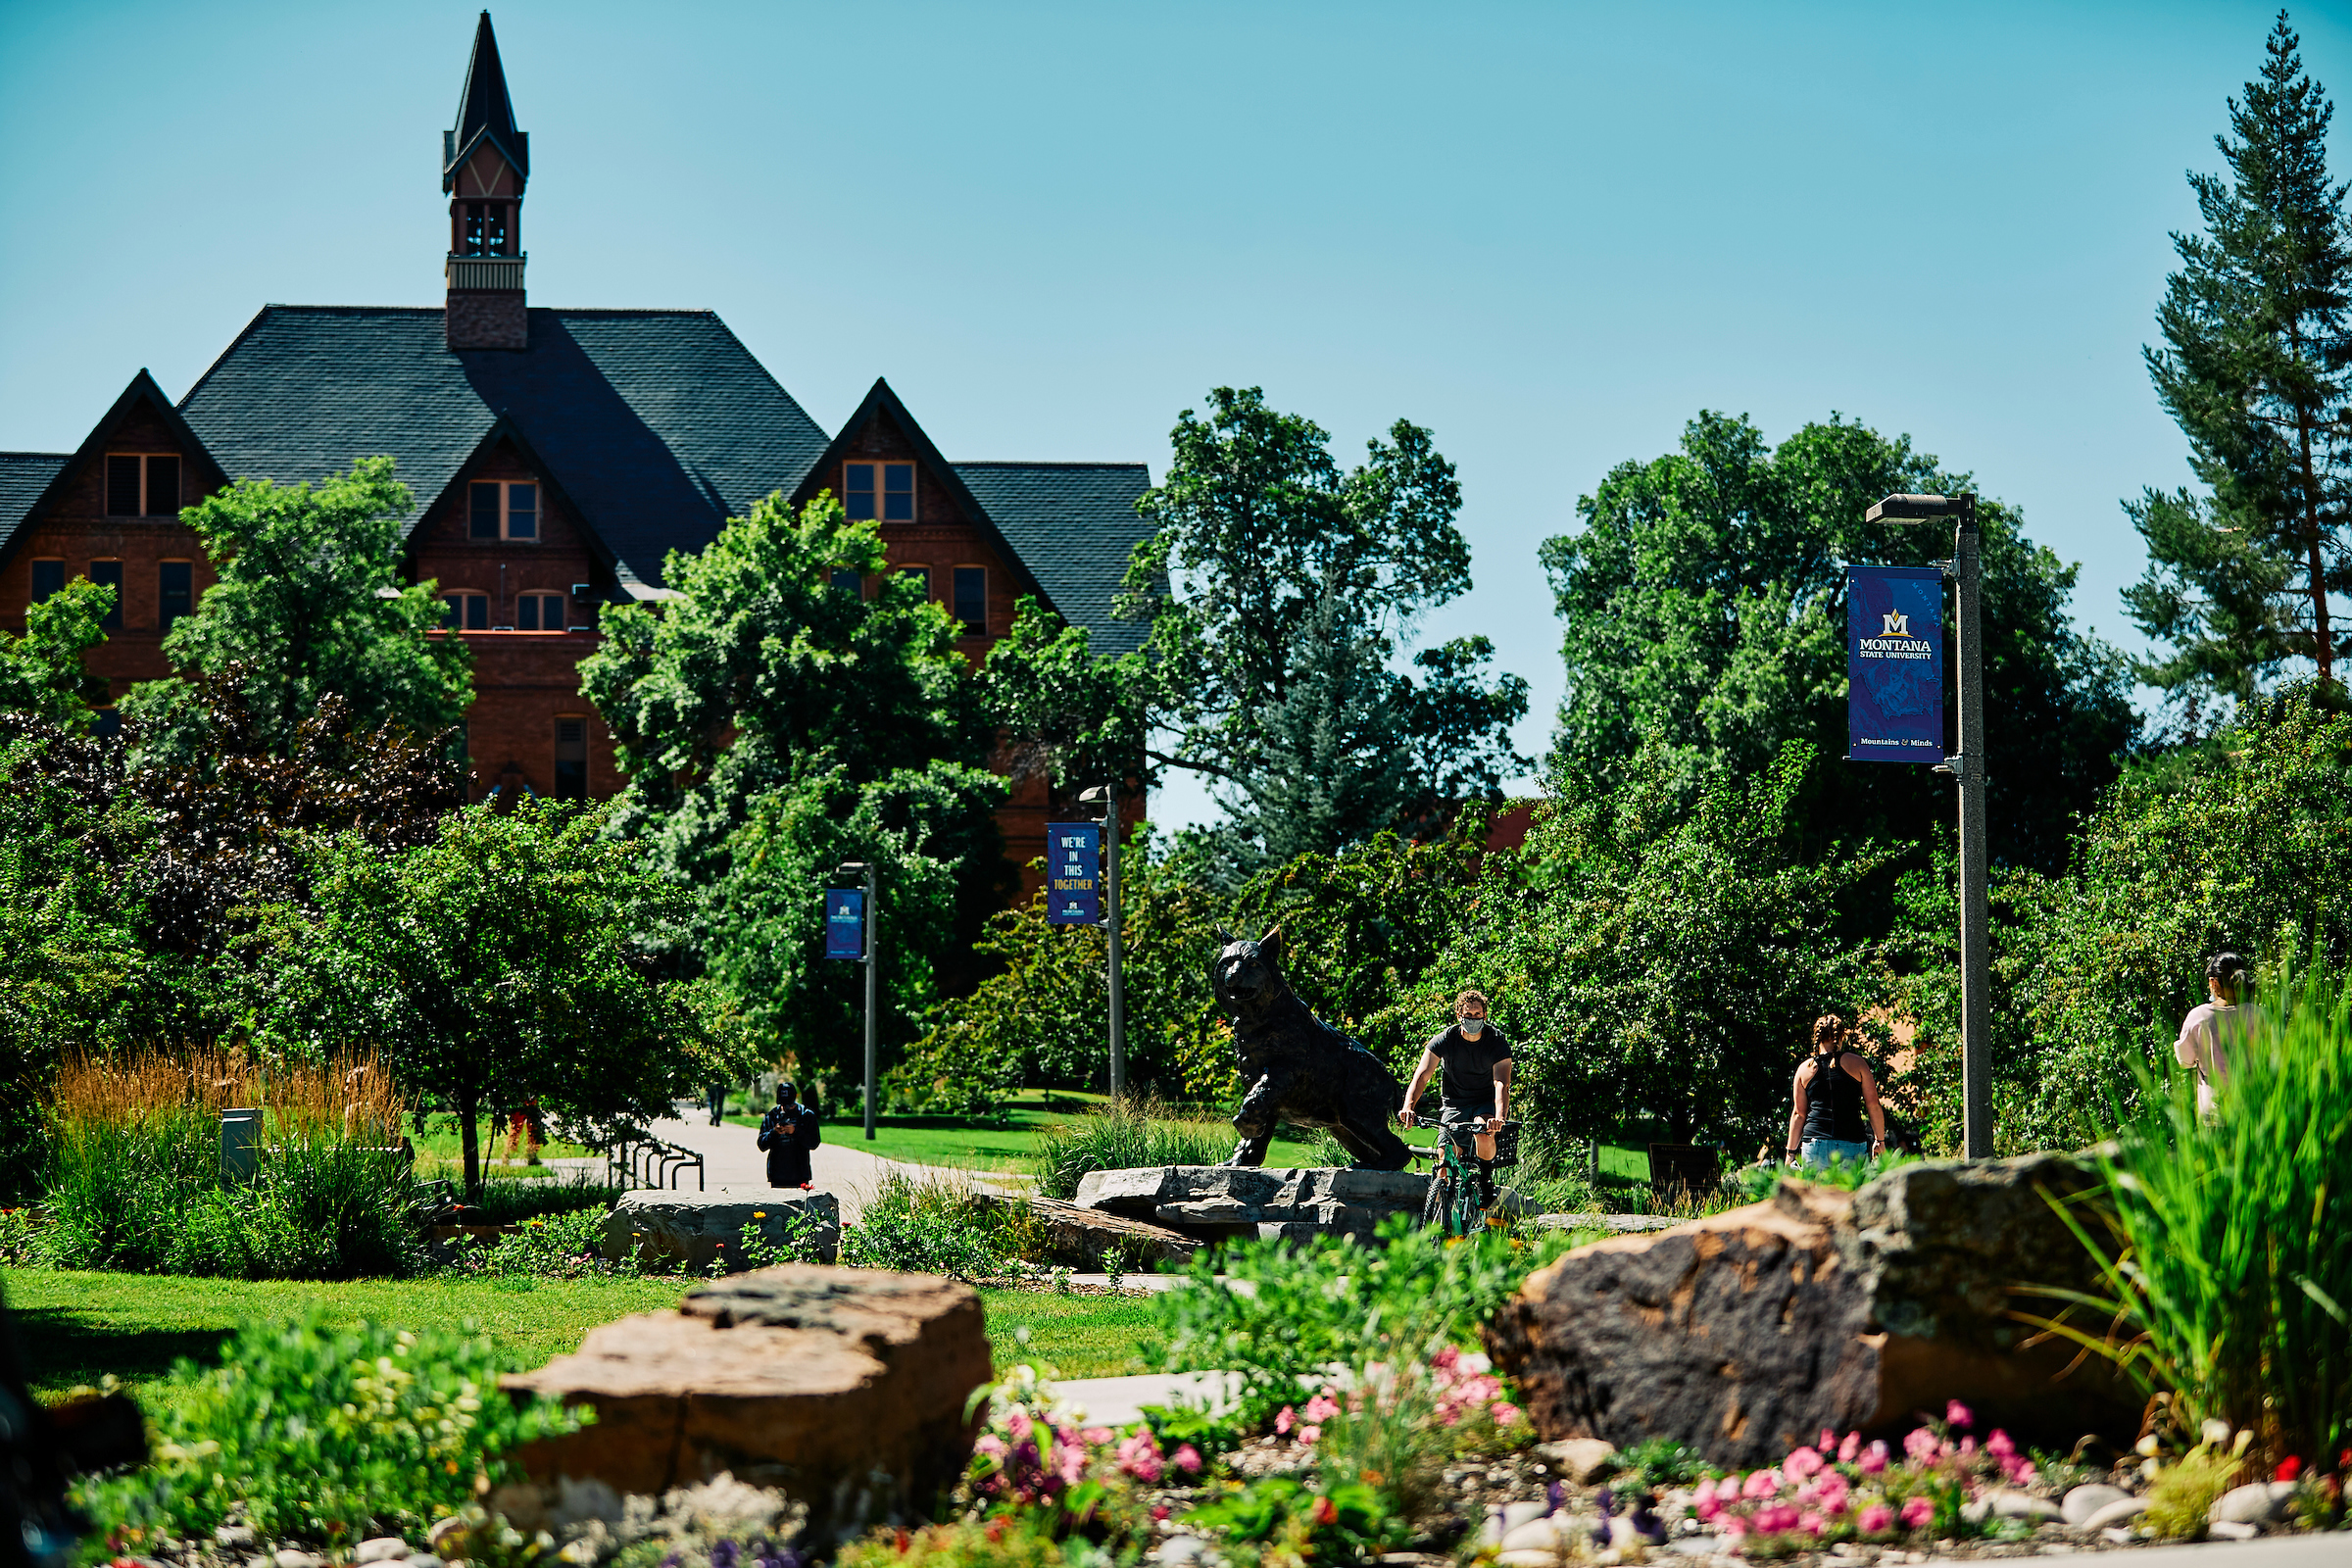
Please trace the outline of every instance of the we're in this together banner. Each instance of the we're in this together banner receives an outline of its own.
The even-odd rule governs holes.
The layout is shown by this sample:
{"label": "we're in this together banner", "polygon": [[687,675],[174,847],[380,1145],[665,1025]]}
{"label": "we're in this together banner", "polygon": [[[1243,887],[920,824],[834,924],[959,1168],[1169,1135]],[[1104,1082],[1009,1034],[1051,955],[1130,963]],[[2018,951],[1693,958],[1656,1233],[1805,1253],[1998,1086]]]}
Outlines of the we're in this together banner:
{"label": "we're in this together banner", "polygon": [[1942,626],[1943,575],[1938,567],[1848,566],[1849,760],[1940,763],[1946,759],[1943,697],[1944,635]]}

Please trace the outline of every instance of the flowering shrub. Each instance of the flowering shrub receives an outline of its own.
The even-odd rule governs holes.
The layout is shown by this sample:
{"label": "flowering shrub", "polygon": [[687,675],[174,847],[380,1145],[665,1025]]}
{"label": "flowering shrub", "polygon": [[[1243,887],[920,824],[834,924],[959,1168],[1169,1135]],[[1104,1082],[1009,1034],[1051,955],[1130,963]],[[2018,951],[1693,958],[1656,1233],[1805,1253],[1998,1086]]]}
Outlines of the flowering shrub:
{"label": "flowering shrub", "polygon": [[1953,1400],[1944,1421],[1918,1428],[1905,1438],[1899,1460],[1882,1441],[1863,1445],[1858,1434],[1821,1433],[1817,1446],[1798,1446],[1777,1466],[1699,1483],[1690,1510],[1749,1554],[1774,1555],[1844,1540],[1889,1541],[1901,1535],[1929,1532],[1939,1538],[1977,1533],[1961,1509],[1994,1480],[2021,1487],[2034,1479],[2034,1467],[1998,1429],[1981,1446],[1973,1437],[1951,1435],[1974,1424],[1967,1407]]}
{"label": "flowering shrub", "polygon": [[965,1485],[973,1497],[987,1511],[1038,1510],[1050,1517],[1053,1533],[1123,1538],[1142,1533],[1147,1513],[1134,1488],[1157,1483],[1172,1470],[1188,1477],[1202,1471],[1201,1455],[1188,1444],[1165,1453],[1151,1431],[1142,1427],[1124,1434],[1105,1427],[1081,1425],[1065,1413],[1056,1418],[1050,1387],[1031,1367],[1022,1366],[993,1391],[995,1407],[989,1429],[977,1439]]}
{"label": "flowering shrub", "polygon": [[1407,1534],[1401,1521],[1387,1509],[1375,1489],[1361,1482],[1305,1481],[1290,1476],[1277,1475],[1258,1478],[1190,1512],[1185,1521],[1189,1528],[1221,1534],[1224,1556],[1245,1568],[1303,1568],[1307,1565],[1364,1560],[1402,1544]]}

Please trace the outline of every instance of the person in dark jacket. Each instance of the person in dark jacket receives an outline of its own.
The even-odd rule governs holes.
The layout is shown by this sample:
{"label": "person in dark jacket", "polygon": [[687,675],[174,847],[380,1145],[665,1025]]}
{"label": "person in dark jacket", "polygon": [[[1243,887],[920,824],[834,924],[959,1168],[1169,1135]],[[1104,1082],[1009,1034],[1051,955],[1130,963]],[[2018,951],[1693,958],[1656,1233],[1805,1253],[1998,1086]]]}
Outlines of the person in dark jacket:
{"label": "person in dark jacket", "polygon": [[758,1148],[766,1153],[767,1177],[772,1187],[807,1188],[813,1186],[810,1152],[820,1142],[816,1111],[797,1102],[797,1086],[788,1081],[778,1081],[775,1105],[764,1114],[758,1138]]}

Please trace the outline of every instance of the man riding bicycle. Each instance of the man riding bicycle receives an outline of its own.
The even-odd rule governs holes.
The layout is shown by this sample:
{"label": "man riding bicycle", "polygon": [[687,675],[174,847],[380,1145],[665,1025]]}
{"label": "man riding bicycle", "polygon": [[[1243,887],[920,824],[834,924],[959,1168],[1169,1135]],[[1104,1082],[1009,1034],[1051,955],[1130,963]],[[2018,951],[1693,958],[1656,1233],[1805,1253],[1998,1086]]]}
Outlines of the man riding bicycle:
{"label": "man riding bicycle", "polygon": [[1481,1209],[1491,1208],[1494,1200],[1495,1130],[1507,1120],[1507,1102],[1512,1074],[1510,1047],[1500,1030],[1489,1023],[1487,999],[1476,990],[1466,990],[1455,999],[1455,1023],[1430,1040],[1407,1089],[1397,1119],[1407,1129],[1417,1125],[1416,1105],[1434,1074],[1440,1076],[1442,1137],[1452,1143],[1464,1132],[1473,1135],[1477,1198]]}

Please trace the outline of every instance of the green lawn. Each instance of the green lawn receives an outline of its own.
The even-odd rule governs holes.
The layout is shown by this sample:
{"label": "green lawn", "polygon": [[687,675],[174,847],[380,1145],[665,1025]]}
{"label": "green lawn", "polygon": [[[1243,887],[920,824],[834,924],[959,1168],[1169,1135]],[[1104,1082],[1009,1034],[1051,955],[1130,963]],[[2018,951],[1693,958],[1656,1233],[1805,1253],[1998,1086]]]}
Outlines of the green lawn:
{"label": "green lawn", "polygon": [[[983,1290],[988,1333],[998,1372],[1025,1362],[1061,1379],[1132,1375],[1152,1370],[1142,1359],[1142,1345],[1158,1337],[1151,1299],[1140,1297],[1062,1297],[1050,1292],[1015,1290]],[[1024,1327],[1030,1332],[1025,1344],[1017,1335]]]}
{"label": "green lawn", "polygon": [[[878,1115],[874,1141],[864,1139],[861,1110],[854,1103],[842,1106],[822,1123],[821,1135],[826,1141],[902,1162],[998,1172],[1026,1171],[1038,1131],[1074,1121],[1084,1113],[1084,1105],[1103,1097],[1057,1092],[1050,1097],[1012,1102],[1002,1125],[954,1116]],[[1304,1164],[1310,1160],[1312,1145],[1277,1138],[1266,1161],[1271,1166]],[[731,1113],[725,1118],[730,1124],[757,1129],[760,1116]]]}
{"label": "green lawn", "polygon": [[[674,1305],[689,1285],[682,1280],[373,1280],[330,1284],[235,1281],[101,1272],[11,1270],[5,1272],[6,1298],[28,1381],[36,1393],[53,1396],[112,1373],[129,1387],[152,1414],[171,1403],[167,1377],[180,1356],[210,1367],[238,1324],[252,1318],[279,1319],[312,1302],[322,1302],[336,1318],[453,1328],[468,1322],[494,1338],[519,1370],[575,1349],[590,1328],[625,1315]],[[1152,1335],[1151,1302],[1137,1298],[1068,1297],[1039,1291],[983,1291],[995,1362],[1001,1369],[1025,1361],[1072,1378],[1144,1372],[1139,1346]],[[1024,1325],[1031,1333],[1026,1346],[1015,1335]]]}
{"label": "green lawn", "polygon": [[370,1280],[329,1284],[239,1281],[79,1271],[6,1270],[6,1296],[28,1382],[37,1393],[54,1394],[115,1374],[154,1410],[165,1379],[179,1356],[213,1365],[233,1328],[249,1318],[283,1318],[303,1304],[321,1301],[337,1318],[454,1328],[468,1321],[494,1338],[518,1368],[532,1367],[575,1348],[589,1328],[628,1314],[674,1305],[686,1287],[679,1279],[558,1281]]}

